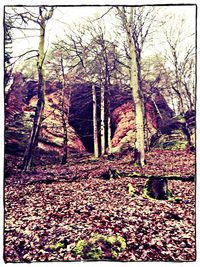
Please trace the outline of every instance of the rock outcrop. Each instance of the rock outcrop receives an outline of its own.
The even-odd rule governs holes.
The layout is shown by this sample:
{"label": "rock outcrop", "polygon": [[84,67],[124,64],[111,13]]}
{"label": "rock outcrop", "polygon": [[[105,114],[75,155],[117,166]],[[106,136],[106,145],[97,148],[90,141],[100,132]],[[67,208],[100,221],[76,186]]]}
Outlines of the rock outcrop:
{"label": "rock outcrop", "polygon": [[[9,92],[6,98],[6,108],[5,112],[6,116],[6,129],[5,133],[6,151],[8,153],[16,153],[21,155],[24,153],[30,134],[37,102],[37,82],[33,81],[29,81],[25,82],[21,73],[15,74],[13,83]],[[61,102],[62,92],[60,83],[56,82],[47,82],[45,105],[42,122],[37,154],[40,155],[49,153],[60,157],[63,153],[63,130],[61,114]],[[85,152],[86,150],[82,142],[72,126],[68,125],[68,147],[70,152],[79,153]],[[68,105],[66,96],[65,105]]]}
{"label": "rock outcrop", "polygon": [[189,145],[191,148],[195,146],[195,119],[194,112],[188,112],[183,116],[179,116],[181,115],[172,118],[165,122],[165,125],[160,126],[158,131],[157,132],[152,138],[151,142],[151,146],[157,148],[161,149],[176,150],[180,150],[188,148]]}
{"label": "rock outcrop", "polygon": [[[156,88],[151,88],[146,83],[144,87],[145,111],[145,146],[147,151],[151,147],[166,149],[184,149],[188,142],[188,137],[181,126],[185,125],[190,135],[191,143],[195,145],[195,111],[187,112],[182,123],[174,115],[164,98]],[[6,119],[5,122],[5,131],[6,153],[11,153],[23,155],[29,139],[37,101],[37,82],[32,80],[26,81],[21,73],[16,73],[13,79],[13,83],[6,97],[5,110]],[[71,92],[70,110],[68,130],[68,147],[70,153],[78,153],[93,152],[93,137],[92,114],[92,95],[91,84],[87,83],[76,83],[65,89],[65,108],[69,105],[68,99],[69,91]],[[53,155],[52,158],[56,160],[63,155],[63,133],[62,118],[61,114],[62,84],[57,81],[46,81],[46,96],[45,105],[37,153],[40,158],[46,155]],[[122,90],[115,84],[111,89],[112,138],[112,153],[116,154],[122,151],[126,153],[135,146],[134,106],[130,90]],[[100,129],[100,88],[96,86],[97,98],[97,112],[98,128]],[[105,94],[105,108],[107,100],[107,91]],[[105,120],[107,126],[107,111],[106,109]],[[100,131],[99,132],[99,141],[100,139]]]}
{"label": "rock outcrop", "polygon": [[[115,123],[116,129],[114,133],[114,135],[112,139],[112,153],[115,154],[128,149],[134,148],[135,144],[135,139],[134,110],[133,103],[129,101],[129,102],[126,103],[115,109],[112,114],[112,118],[114,123]],[[148,149],[149,148],[149,144],[152,137],[157,131],[158,127],[156,115],[156,111],[152,101],[150,101],[145,103],[145,115],[146,120],[145,131],[146,149]]]}

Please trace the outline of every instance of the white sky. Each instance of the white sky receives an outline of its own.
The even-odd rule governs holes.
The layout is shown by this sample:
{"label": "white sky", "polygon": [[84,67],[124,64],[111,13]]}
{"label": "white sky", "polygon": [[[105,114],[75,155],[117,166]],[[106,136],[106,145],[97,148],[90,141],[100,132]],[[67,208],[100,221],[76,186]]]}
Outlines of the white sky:
{"label": "white sky", "polygon": [[[50,47],[51,43],[57,39],[64,37],[64,30],[68,32],[68,29],[72,27],[73,23],[76,23],[87,18],[87,17],[91,17],[98,13],[101,14],[105,13],[108,9],[108,7],[73,7],[68,7],[58,7],[54,12],[52,19],[48,22],[47,26],[46,35],[46,46]],[[188,27],[185,29],[187,32],[190,27],[194,32],[195,22],[195,6],[169,6],[164,8],[162,6],[163,12],[163,18],[168,14],[175,14],[178,16],[184,16],[186,19]],[[31,49],[38,49],[38,37],[32,37],[24,39],[24,34],[19,31],[16,31],[14,36],[21,39],[17,39],[13,44],[13,56],[17,56]],[[104,18],[107,28],[113,29],[115,21],[116,21],[113,12],[109,12]],[[162,49],[162,40],[157,41],[153,44],[156,50]],[[33,36],[38,35],[38,31],[24,31],[26,35]],[[150,54],[153,52],[147,49],[146,54]],[[155,36],[159,39],[160,33],[158,28],[158,36]]]}

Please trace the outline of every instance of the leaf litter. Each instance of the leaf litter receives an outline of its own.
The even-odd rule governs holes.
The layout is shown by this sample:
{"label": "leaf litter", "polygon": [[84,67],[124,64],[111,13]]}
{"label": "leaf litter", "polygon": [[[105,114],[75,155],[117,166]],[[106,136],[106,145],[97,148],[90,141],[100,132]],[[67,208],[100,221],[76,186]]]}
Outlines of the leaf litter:
{"label": "leaf litter", "polygon": [[[79,162],[74,161],[63,166],[37,166],[36,172],[22,173],[13,162],[13,158],[7,157],[5,171],[9,174],[5,175],[5,191],[4,254],[5,262],[65,261],[81,260],[81,256],[75,256],[72,252],[78,240],[83,239],[87,240],[93,233],[104,235],[112,235],[119,234],[126,240],[127,248],[119,254],[116,260],[125,261],[195,261],[195,182],[190,180],[169,180],[169,185],[175,197],[171,200],[160,200],[144,199],[143,194],[143,188],[145,181],[142,174],[195,176],[195,154],[189,154],[184,151],[152,151],[147,154],[147,165],[142,169],[134,166],[125,158],[113,161],[109,161],[103,158],[97,161],[83,160]],[[105,180],[101,174],[111,167],[125,174],[117,179]],[[128,174],[135,171],[140,172],[141,176],[136,178],[128,177]],[[135,191],[133,196],[129,194],[127,188],[128,184],[132,185]],[[12,163],[12,170],[8,172]],[[179,197],[179,202],[174,198]],[[51,248],[56,245],[56,250]]]}

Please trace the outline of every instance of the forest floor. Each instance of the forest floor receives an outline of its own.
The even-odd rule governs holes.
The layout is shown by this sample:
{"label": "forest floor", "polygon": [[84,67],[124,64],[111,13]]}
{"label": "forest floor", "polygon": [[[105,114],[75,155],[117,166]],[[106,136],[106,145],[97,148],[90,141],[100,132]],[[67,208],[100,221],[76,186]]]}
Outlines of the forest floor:
{"label": "forest floor", "polygon": [[[73,249],[79,239],[87,239],[94,233],[110,236],[118,234],[126,240],[126,248],[118,254],[116,258],[110,260],[129,261],[195,261],[195,180],[187,179],[187,177],[195,176],[195,155],[182,151],[153,151],[146,154],[147,165],[142,169],[132,164],[126,157],[119,160],[110,161],[106,159],[101,159],[97,161],[90,157],[71,158],[68,164],[64,165],[38,166],[35,172],[23,173],[17,168],[17,164],[13,157],[6,155],[5,181],[4,188],[4,208],[5,212],[4,225],[4,262],[62,261],[81,260],[81,256],[74,256]],[[168,182],[174,196],[172,200],[155,200],[142,197],[145,180],[143,174],[180,176],[184,179],[179,180],[173,179]],[[105,180],[102,174],[110,167],[116,169],[124,175],[115,179]],[[129,195],[126,188],[130,182],[135,189],[135,196]],[[132,172],[140,172],[142,177],[129,177]],[[65,245],[61,247],[55,246],[60,243]],[[179,201],[174,200],[178,197]]]}

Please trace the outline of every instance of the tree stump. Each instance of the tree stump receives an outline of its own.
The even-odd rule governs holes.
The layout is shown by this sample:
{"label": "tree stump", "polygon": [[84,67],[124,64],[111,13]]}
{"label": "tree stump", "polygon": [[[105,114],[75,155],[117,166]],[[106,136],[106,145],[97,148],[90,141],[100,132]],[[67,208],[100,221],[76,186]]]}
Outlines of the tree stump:
{"label": "tree stump", "polygon": [[144,189],[144,195],[148,197],[150,197],[156,199],[163,200],[167,200],[170,196],[171,198],[171,193],[169,189],[168,188],[168,182],[167,178],[159,177],[157,177],[151,176],[146,182]]}

